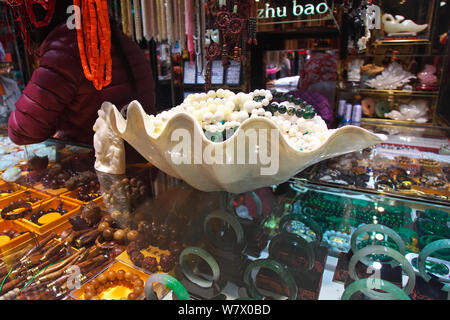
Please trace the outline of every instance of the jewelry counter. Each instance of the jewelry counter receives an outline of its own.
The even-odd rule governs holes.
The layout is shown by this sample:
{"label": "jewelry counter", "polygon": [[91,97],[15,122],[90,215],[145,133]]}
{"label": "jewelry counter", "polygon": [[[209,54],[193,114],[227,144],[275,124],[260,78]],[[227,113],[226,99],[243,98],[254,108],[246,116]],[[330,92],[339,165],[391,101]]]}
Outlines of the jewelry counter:
{"label": "jewelry counter", "polygon": [[15,146],[6,137],[1,139],[3,153],[2,160],[13,164],[2,172],[0,203],[3,217],[0,221],[0,300],[72,299],[77,300],[169,300],[234,300],[289,299],[306,300],[383,299],[446,300],[450,276],[450,250],[448,246],[450,211],[447,204],[385,193],[381,194],[322,185],[297,177],[277,186],[267,187],[240,194],[224,192],[202,192],[148,164],[128,164],[124,175],[103,174],[94,170],[94,152],[88,147],[53,141],[26,147]]}

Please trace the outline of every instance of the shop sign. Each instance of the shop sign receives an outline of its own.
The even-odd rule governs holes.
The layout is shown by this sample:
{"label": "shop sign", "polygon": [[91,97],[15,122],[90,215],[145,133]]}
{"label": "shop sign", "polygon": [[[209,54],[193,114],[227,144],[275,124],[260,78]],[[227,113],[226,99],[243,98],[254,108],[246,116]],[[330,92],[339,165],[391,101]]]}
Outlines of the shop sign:
{"label": "shop sign", "polygon": [[327,20],[332,18],[331,15],[333,4],[329,5],[327,1],[323,0],[294,0],[286,1],[266,0],[266,1],[257,1],[257,18],[258,24],[276,24],[318,20]]}

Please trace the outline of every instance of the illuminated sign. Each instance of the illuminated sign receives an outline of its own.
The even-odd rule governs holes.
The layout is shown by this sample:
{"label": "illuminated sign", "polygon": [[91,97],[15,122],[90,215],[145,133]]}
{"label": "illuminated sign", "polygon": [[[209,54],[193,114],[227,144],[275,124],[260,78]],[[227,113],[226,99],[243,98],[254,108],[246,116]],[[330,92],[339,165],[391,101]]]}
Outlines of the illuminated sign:
{"label": "illuminated sign", "polygon": [[332,18],[330,13],[331,13],[333,5],[329,6],[327,2],[323,0],[313,1],[315,0],[304,1],[300,0],[280,1],[270,0],[272,1],[261,1],[257,2],[257,16],[258,24],[270,24],[289,23],[302,21],[323,20]]}

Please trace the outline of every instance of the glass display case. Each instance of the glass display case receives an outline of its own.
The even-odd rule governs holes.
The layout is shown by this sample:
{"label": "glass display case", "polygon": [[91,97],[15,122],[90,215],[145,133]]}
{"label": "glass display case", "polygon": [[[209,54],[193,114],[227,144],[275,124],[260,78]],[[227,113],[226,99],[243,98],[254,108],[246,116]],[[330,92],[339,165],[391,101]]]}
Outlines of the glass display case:
{"label": "glass display case", "polygon": [[0,198],[1,213],[0,228],[1,281],[0,293],[1,299],[133,300],[137,299],[158,300],[237,300],[285,299],[308,300],[386,299],[447,300],[450,275],[449,238],[450,209],[446,200],[399,194],[386,190],[372,192],[366,188],[352,188],[295,177],[280,185],[263,188],[242,194],[232,194],[224,192],[203,192],[165,174],[149,164],[128,163],[125,175],[113,175],[96,172],[94,168],[94,151],[91,147],[55,141],[23,147],[16,146],[6,137],[2,137],[2,179]]}

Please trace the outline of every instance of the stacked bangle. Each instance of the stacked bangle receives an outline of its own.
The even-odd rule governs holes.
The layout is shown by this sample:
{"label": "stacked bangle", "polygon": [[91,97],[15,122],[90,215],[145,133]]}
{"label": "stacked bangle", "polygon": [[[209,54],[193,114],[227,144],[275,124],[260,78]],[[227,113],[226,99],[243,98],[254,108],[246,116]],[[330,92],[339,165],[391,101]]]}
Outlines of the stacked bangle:
{"label": "stacked bangle", "polygon": [[257,268],[265,268],[270,270],[274,272],[286,283],[288,287],[289,293],[288,300],[295,300],[297,296],[298,287],[292,275],[283,265],[278,262],[274,260],[268,259],[260,259],[252,262],[248,265],[244,273],[244,281],[246,285],[250,297],[259,300],[263,299],[263,295],[259,292],[254,283],[252,279],[252,271]]}
{"label": "stacked bangle", "polygon": [[[360,250],[357,245],[357,240],[360,235],[369,232],[378,232],[386,235],[390,237],[394,241],[397,246],[399,253],[404,256],[406,251],[406,247],[404,242],[402,238],[393,230],[388,227],[382,225],[376,224],[367,224],[369,225],[364,225],[360,227],[352,234],[351,241],[351,249],[354,254]],[[362,257],[361,262],[367,266],[370,265],[370,261],[367,257]]]}
{"label": "stacked bangle", "polygon": [[[220,269],[218,264],[214,257],[202,248],[194,247],[189,247],[184,249],[181,253],[179,257],[179,262],[182,272],[187,279],[193,283],[201,287],[205,288],[209,288],[213,286],[220,278]],[[211,269],[213,273],[213,278],[211,282],[194,274],[188,263],[187,258],[188,255],[196,255],[202,259],[208,264]]]}
{"label": "stacked bangle", "polygon": [[146,280],[145,285],[145,294],[147,300],[159,300],[154,290],[154,282],[159,283],[167,287],[173,291],[179,300],[190,300],[189,294],[184,287],[178,280],[171,276],[167,274],[163,273],[154,273]]}
{"label": "stacked bangle", "polygon": [[[418,269],[421,276],[424,280],[428,282],[431,280],[431,276],[426,272],[425,263],[428,257],[432,255],[435,252],[443,249],[447,249],[450,248],[450,239],[442,239],[444,240],[439,240],[431,243],[426,246],[419,254],[418,263]],[[450,283],[445,284],[445,288],[450,289]]]}
{"label": "stacked bangle", "polygon": [[[352,257],[349,263],[349,273],[350,277],[354,280],[360,280],[356,272],[355,267],[360,260],[368,255],[377,254],[381,254],[386,255],[392,258],[402,265],[403,269],[407,274],[409,278],[408,282],[403,290],[407,296],[412,292],[415,285],[415,275],[414,270],[412,266],[406,258],[402,254],[397,251],[390,248],[385,247],[381,246],[368,246],[356,252]],[[361,292],[363,292],[367,297],[380,300],[391,300],[396,298],[389,293],[383,293],[375,291],[371,289],[362,289]]]}
{"label": "stacked bangle", "polygon": [[341,300],[349,300],[354,293],[361,291],[361,292],[374,289],[381,290],[385,291],[397,300],[411,300],[406,293],[395,285],[385,280],[375,279],[361,279],[351,283],[345,290],[342,296]]}

